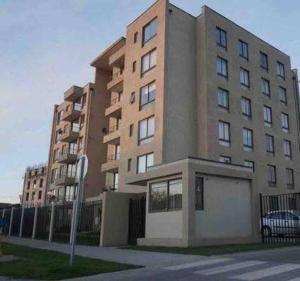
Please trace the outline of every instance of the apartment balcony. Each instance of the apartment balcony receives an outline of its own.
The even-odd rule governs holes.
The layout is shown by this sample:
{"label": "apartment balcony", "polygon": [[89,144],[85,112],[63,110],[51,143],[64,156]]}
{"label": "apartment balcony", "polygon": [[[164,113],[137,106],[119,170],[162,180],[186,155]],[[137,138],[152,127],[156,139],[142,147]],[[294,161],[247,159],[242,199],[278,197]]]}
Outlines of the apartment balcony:
{"label": "apartment balcony", "polygon": [[67,152],[59,153],[56,160],[58,163],[65,164],[73,164],[77,161],[78,155],[78,154],[74,152],[76,151],[65,151]]}
{"label": "apartment balcony", "polygon": [[54,180],[54,185],[57,186],[67,186],[74,185],[76,182],[76,177],[73,175],[60,175],[59,177]]}
{"label": "apartment balcony", "polygon": [[111,80],[107,85],[107,90],[108,90],[112,92],[121,92],[123,89],[123,71],[119,71],[119,72],[113,74],[112,82]]}
{"label": "apartment balcony", "polygon": [[68,107],[70,108],[65,112],[64,113],[63,117],[63,121],[66,121],[71,122],[79,118],[79,117],[81,113],[81,108],[82,110],[81,104],[76,103]]}
{"label": "apartment balcony", "polygon": [[120,160],[119,154],[112,154],[107,157],[107,162],[103,164],[102,164],[101,168],[102,172],[114,172],[118,171],[119,165],[119,158]]}
{"label": "apartment balcony", "polygon": [[64,94],[64,100],[67,101],[73,102],[77,100],[83,93],[83,88],[76,86],[72,86],[71,88],[67,90]]}
{"label": "apartment balcony", "polygon": [[122,47],[114,53],[109,57],[109,65],[112,66],[122,67],[124,66],[125,54],[125,45]]}
{"label": "apartment balcony", "polygon": [[115,126],[113,126],[109,128],[108,134],[104,136],[103,141],[103,143],[108,143],[115,144],[119,143],[120,135],[120,131],[119,127]]}
{"label": "apartment balcony", "polygon": [[121,116],[121,108],[122,108],[121,104],[121,100],[117,98],[116,98],[112,100],[111,105],[107,108],[106,108],[105,112],[105,116],[108,117],[113,117],[117,118],[117,117]]}
{"label": "apartment balcony", "polygon": [[79,136],[79,132],[80,130],[79,126],[80,125],[76,126],[72,125],[74,126],[70,126],[64,129],[60,136],[59,140],[63,142],[72,142],[76,140]]}

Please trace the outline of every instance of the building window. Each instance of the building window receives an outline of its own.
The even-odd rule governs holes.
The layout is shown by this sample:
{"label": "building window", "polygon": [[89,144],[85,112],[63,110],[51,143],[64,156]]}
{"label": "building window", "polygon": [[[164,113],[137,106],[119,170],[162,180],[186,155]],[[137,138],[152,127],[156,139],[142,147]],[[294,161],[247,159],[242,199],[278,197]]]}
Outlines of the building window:
{"label": "building window", "polygon": [[267,165],[268,173],[267,172],[268,180],[269,185],[276,185],[276,167],[273,165]]}
{"label": "building window", "polygon": [[250,86],[250,82],[249,71],[243,68],[240,68],[240,84],[245,87],[249,88]]}
{"label": "building window", "polygon": [[289,130],[289,118],[288,114],[282,113],[281,114],[281,118],[282,128],[284,132],[288,132]]}
{"label": "building window", "polygon": [[260,64],[261,68],[262,68],[268,71],[268,55],[262,52],[260,52]]}
{"label": "building window", "polygon": [[42,197],[42,191],[39,191],[38,196],[39,201]]}
{"label": "building window", "polygon": [[33,188],[36,188],[37,186],[36,182],[38,181],[34,180],[33,183]]}
{"label": "building window", "polygon": [[134,73],[136,70],[136,62],[135,60],[132,64],[132,72]]}
{"label": "building window", "polygon": [[28,201],[29,199],[29,193],[26,193],[26,199],[24,200]]}
{"label": "building window", "polygon": [[229,92],[227,90],[220,88],[219,87],[217,92],[218,96],[218,106],[221,108],[226,110],[227,112],[229,109]]}
{"label": "building window", "polygon": [[157,18],[155,18],[149,23],[143,27],[143,45],[144,45],[154,37],[157,33]]}
{"label": "building window", "polygon": [[139,137],[138,141],[140,145],[143,144],[151,142],[153,140],[155,128],[155,121],[154,116],[152,116],[139,122]]}
{"label": "building window", "polygon": [[255,166],[254,162],[249,160],[245,160],[244,162],[244,166],[251,168],[254,173]]}
{"label": "building window", "polygon": [[135,32],[134,35],[134,43],[137,43],[138,37],[138,32]]}
{"label": "building window", "polygon": [[35,197],[35,192],[32,192],[31,196],[32,194],[31,199],[33,201]]}
{"label": "building window", "polygon": [[196,177],[195,182],[195,209],[198,210],[203,210],[204,208],[204,181],[202,177]]}
{"label": "building window", "polygon": [[133,134],[133,130],[134,126],[133,124],[130,124],[129,129],[129,135],[131,138]]}
{"label": "building window", "polygon": [[226,163],[227,164],[231,164],[231,157],[227,156],[225,156],[221,155],[219,158],[219,162]]}
{"label": "building window", "polygon": [[129,102],[131,103],[129,104],[134,104],[135,100],[135,92],[131,92],[130,98]]}
{"label": "building window", "polygon": [[240,57],[244,58],[244,59],[248,60],[249,56],[248,58],[248,44],[245,42],[241,40],[239,40],[239,53]]}
{"label": "building window", "polygon": [[227,47],[227,35],[226,31],[225,31],[222,29],[218,27],[216,27],[216,37],[217,37],[216,39],[217,45],[226,49]]}
{"label": "building window", "polygon": [[283,87],[279,87],[279,96],[280,102],[285,103],[283,104],[287,104],[287,98],[286,89]]}
{"label": "building window", "polygon": [[172,180],[156,183],[152,183],[150,186],[150,193],[149,212],[169,211],[178,210],[182,209],[182,179],[175,179],[177,180]]}
{"label": "building window", "polygon": [[41,189],[43,186],[43,179],[40,179],[39,186]]}
{"label": "building window", "polygon": [[284,64],[280,63],[282,62],[277,62],[277,76],[283,79],[285,79],[285,71]]}
{"label": "building window", "polygon": [[142,57],[141,70],[142,75],[149,71],[156,66],[157,54],[157,53],[156,49],[155,49],[146,54]]}
{"label": "building window", "polygon": [[253,132],[252,130],[247,128],[243,128],[243,144],[244,150],[249,151],[249,150],[253,150]]}
{"label": "building window", "polygon": [[30,181],[28,181],[27,184],[27,189],[30,189]]}
{"label": "building window", "polygon": [[261,80],[261,93],[269,97],[270,97],[270,82],[267,80],[263,78]]}
{"label": "building window", "polygon": [[128,172],[132,170],[131,169],[132,160],[130,157],[128,160],[127,166],[127,170]]}
{"label": "building window", "polygon": [[291,141],[287,140],[283,140],[283,146],[284,156],[289,159],[293,158],[292,157],[292,154]]}
{"label": "building window", "polygon": [[241,99],[242,114],[248,118],[250,119],[252,115],[251,104],[251,100],[247,98],[243,97]]}
{"label": "building window", "polygon": [[220,57],[217,57],[217,73],[218,75],[223,77],[227,79],[228,79],[228,64],[227,60],[224,59]]}
{"label": "building window", "polygon": [[272,125],[272,111],[271,107],[266,106],[265,105],[263,109],[264,113],[263,111],[264,115],[264,125],[268,127],[271,127]]}
{"label": "building window", "polygon": [[266,134],[266,150],[269,154],[270,153],[274,154],[275,150],[274,149],[274,137],[268,134]]}
{"label": "building window", "polygon": [[219,120],[218,126],[219,142],[221,145],[228,146],[230,145],[230,124],[226,122],[220,121]]}
{"label": "building window", "polygon": [[156,91],[156,86],[155,82],[151,82],[151,83],[141,88],[140,93],[140,108],[142,109],[150,105],[155,101]]}
{"label": "building window", "polygon": [[286,176],[287,186],[290,187],[294,187],[294,173],[293,169],[287,168],[286,171]]}
{"label": "building window", "polygon": [[144,155],[138,156],[137,161],[137,173],[144,173],[150,168],[153,166],[154,166],[154,153],[149,153]]}

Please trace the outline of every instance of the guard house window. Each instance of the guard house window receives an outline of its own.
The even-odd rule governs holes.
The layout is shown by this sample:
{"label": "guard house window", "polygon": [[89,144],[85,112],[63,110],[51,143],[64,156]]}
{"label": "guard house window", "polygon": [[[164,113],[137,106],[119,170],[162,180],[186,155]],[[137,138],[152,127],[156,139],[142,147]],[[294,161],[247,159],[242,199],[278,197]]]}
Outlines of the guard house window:
{"label": "guard house window", "polygon": [[287,96],[286,89],[283,87],[279,87],[279,96],[280,102],[284,103],[282,104],[287,104]]}
{"label": "guard house window", "polygon": [[284,81],[285,77],[285,71],[284,64],[282,64],[282,63],[278,61],[277,64],[277,76],[283,79]]}
{"label": "guard house window", "polygon": [[290,187],[294,187],[294,173],[293,169],[287,168],[286,171],[286,176],[287,186]]}
{"label": "guard house window", "polygon": [[265,105],[263,109],[264,117],[264,125],[267,127],[271,127],[272,125],[272,111],[271,107],[266,106]]}
{"label": "guard house window", "polygon": [[225,31],[222,29],[218,27],[216,27],[216,41],[217,45],[221,47],[226,49],[227,47],[227,35],[226,31]]}
{"label": "guard house window", "polygon": [[229,111],[229,92],[227,90],[220,88],[219,87],[217,92],[218,96],[218,106],[222,109],[227,110],[225,111]]}
{"label": "guard house window", "polygon": [[281,112],[281,117],[282,129],[284,132],[288,132],[289,130],[289,118],[288,114],[282,113]]}
{"label": "guard house window", "polygon": [[243,68],[240,68],[240,84],[245,87],[249,88],[250,86],[250,76],[249,71]]}
{"label": "guard house window", "polygon": [[243,128],[243,144],[244,150],[248,151],[253,150],[253,132],[252,130],[247,128]]}
{"label": "guard house window", "polygon": [[182,209],[182,179],[175,179],[177,180],[172,180],[155,183],[150,184],[150,193],[149,212],[171,211],[178,210]]}
{"label": "guard house window", "polygon": [[139,138],[138,140],[140,145],[143,144],[151,142],[153,140],[155,128],[155,121],[154,116],[152,116],[139,122]]}
{"label": "guard house window", "polygon": [[154,153],[149,153],[144,155],[138,156],[137,161],[137,173],[144,173],[150,168],[153,166],[154,166]]}
{"label": "guard house window", "polygon": [[267,96],[270,97],[270,82],[267,80],[263,78],[261,80],[261,92],[262,94]]}
{"label": "guard house window", "polygon": [[241,40],[239,40],[239,53],[240,57],[244,58],[244,59],[248,60],[249,56],[248,55],[248,44],[245,42]]}
{"label": "guard house window", "polygon": [[230,164],[231,162],[231,157],[227,156],[225,156],[221,155],[219,158],[219,162],[225,163],[226,164]]}
{"label": "guard house window", "polygon": [[143,27],[143,45],[144,45],[154,37],[156,36],[157,32],[157,18],[155,18],[149,23]]}
{"label": "guard house window", "polygon": [[287,140],[283,140],[283,147],[284,155],[287,159],[291,159],[292,158],[292,154],[291,141]]}
{"label": "guard house window", "polygon": [[154,50],[153,50],[146,54],[142,57],[141,70],[142,75],[149,71],[156,66],[157,52],[155,48]]}
{"label": "guard house window", "polygon": [[198,210],[203,210],[204,208],[204,182],[202,177],[196,177],[195,182],[195,209]]}
{"label": "guard house window", "polygon": [[254,162],[249,160],[245,160],[244,162],[244,166],[251,168],[253,172],[255,170],[255,166]]}
{"label": "guard house window", "polygon": [[252,115],[251,104],[251,100],[247,98],[243,97],[242,98],[241,100],[242,114],[245,116],[250,119]]}
{"label": "guard house window", "polygon": [[156,91],[156,86],[155,82],[152,82],[147,85],[141,88],[140,91],[140,108],[143,109],[150,105],[155,101]]}
{"label": "guard house window", "polygon": [[217,73],[218,75],[227,79],[228,79],[228,64],[227,60],[220,57],[217,57]]}
{"label": "guard house window", "polygon": [[262,52],[260,52],[260,64],[261,68],[268,71],[268,55]]}
{"label": "guard house window", "polygon": [[269,185],[276,185],[276,167],[273,165],[267,165],[267,171],[268,181]]}
{"label": "guard house window", "polygon": [[230,124],[226,122],[220,121],[219,120],[218,126],[219,140],[219,144],[226,146],[229,146],[230,144]]}
{"label": "guard house window", "polygon": [[274,137],[268,134],[266,134],[266,150],[269,154],[270,153],[274,154],[275,150],[274,149]]}

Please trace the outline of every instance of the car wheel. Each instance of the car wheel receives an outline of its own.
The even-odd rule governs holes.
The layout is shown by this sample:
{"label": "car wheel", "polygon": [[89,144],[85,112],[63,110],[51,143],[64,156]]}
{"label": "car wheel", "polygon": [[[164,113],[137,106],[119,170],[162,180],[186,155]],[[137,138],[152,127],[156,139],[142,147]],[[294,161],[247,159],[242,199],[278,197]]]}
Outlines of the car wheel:
{"label": "car wheel", "polygon": [[270,228],[266,226],[264,227],[263,228],[263,236],[266,237],[271,237],[272,236],[272,232]]}

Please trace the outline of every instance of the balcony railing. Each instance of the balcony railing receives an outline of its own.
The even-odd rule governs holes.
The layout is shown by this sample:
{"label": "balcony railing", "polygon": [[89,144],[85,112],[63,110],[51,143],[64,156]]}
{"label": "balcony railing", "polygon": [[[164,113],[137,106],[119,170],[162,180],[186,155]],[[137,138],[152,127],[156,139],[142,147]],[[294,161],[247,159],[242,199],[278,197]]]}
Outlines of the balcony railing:
{"label": "balcony railing", "polygon": [[72,104],[74,105],[69,106],[68,110],[64,113],[63,118],[64,121],[68,121],[72,122],[73,121],[79,117],[81,113],[82,105],[78,103]]}
{"label": "balcony railing", "polygon": [[111,91],[119,92],[122,91],[123,87],[123,70],[113,73],[112,78],[112,79],[107,85],[107,89]]}
{"label": "balcony railing", "polygon": [[54,184],[57,186],[63,186],[74,185],[76,181],[76,177],[75,174],[69,173],[63,173],[63,174],[56,176],[58,177],[54,180]]}
{"label": "balcony railing", "polygon": [[58,161],[56,162],[65,163],[72,163],[76,162],[77,158],[77,153],[76,149],[67,149],[69,150],[59,152],[56,159]]}
{"label": "balcony railing", "polygon": [[111,154],[107,156],[107,162],[116,161],[120,159],[120,153],[114,153],[116,154]]}
{"label": "balcony railing", "polygon": [[64,129],[60,136],[60,141],[62,141],[69,142],[77,139],[79,135],[80,129],[79,123],[78,125],[77,123],[65,128]]}

